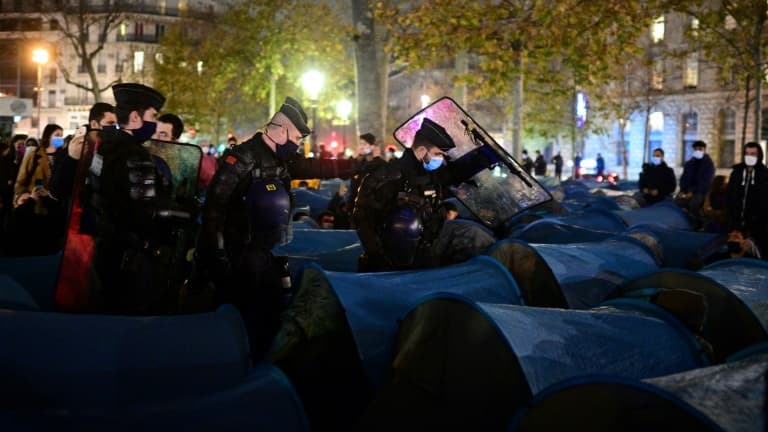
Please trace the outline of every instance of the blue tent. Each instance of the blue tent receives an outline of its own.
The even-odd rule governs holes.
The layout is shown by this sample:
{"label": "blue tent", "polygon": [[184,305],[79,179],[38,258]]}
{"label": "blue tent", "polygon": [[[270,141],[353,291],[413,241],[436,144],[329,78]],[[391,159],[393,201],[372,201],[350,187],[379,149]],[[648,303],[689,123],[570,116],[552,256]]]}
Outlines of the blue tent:
{"label": "blue tent", "polygon": [[515,279],[527,304],[535,306],[562,307],[584,309],[598,305],[609,297],[618,286],[626,281],[658,270],[658,264],[652,251],[639,240],[628,236],[618,236],[599,242],[564,244],[532,244],[508,239],[500,241],[487,253],[503,263]]}
{"label": "blue tent", "polygon": [[700,270],[699,273],[726,287],[747,305],[761,322],[766,330],[768,330],[768,262],[760,260],[743,258],[739,259],[730,259],[716,262]]}
{"label": "blue tent", "polygon": [[348,230],[300,229],[293,232],[293,239],[287,244],[273,249],[273,254],[277,256],[284,256],[288,258],[293,279],[298,282],[305,265],[309,263],[316,263],[328,270],[353,272],[357,270],[358,258],[362,252],[362,248],[355,230]]}
{"label": "blue tent", "polygon": [[143,317],[80,315],[0,309],[0,339],[4,342],[0,354],[0,374],[4,377],[0,392],[3,407],[16,407],[21,410],[61,410],[110,409],[131,403],[159,401],[206,394],[236,385],[245,379],[249,363],[249,352],[246,334],[238,312],[232,306],[224,306],[215,312],[194,315]]}
{"label": "blue tent", "polygon": [[236,385],[213,392],[182,398],[148,402],[137,401],[108,409],[93,409],[46,411],[32,409],[14,410],[0,410],[0,423],[5,430],[67,430],[90,431],[119,430],[166,431],[171,430],[200,431],[223,430],[227,431],[248,430],[271,432],[304,432],[310,430],[301,402],[284,374],[274,366],[261,364],[250,370],[245,378]]}
{"label": "blue tent", "polygon": [[693,269],[699,268],[704,261],[718,251],[725,241],[725,237],[719,234],[687,230],[676,228],[671,228],[658,224],[638,224],[626,231],[627,234],[642,232],[648,233],[658,240],[661,249],[662,267],[688,268]]}
{"label": "blue tent", "polygon": [[516,431],[563,430],[613,431],[622,430],[760,431],[766,429],[766,393],[765,383],[768,378],[768,355],[763,354],[734,363],[709,367],[640,381],[632,379],[600,375],[579,377],[558,383],[538,394],[529,407],[519,411],[511,430]]}
{"label": "blue tent", "polygon": [[[516,284],[504,267],[490,257],[480,256],[460,264],[431,270],[377,273],[346,273],[326,271],[314,265],[305,268],[300,289],[290,307],[283,315],[283,325],[276,338],[268,358],[284,370],[299,391],[315,427],[327,430],[347,429],[368,404],[373,389],[382,378],[390,359],[399,321],[425,296],[440,293],[457,293],[478,300],[519,304],[521,300]],[[331,386],[339,397],[329,398],[328,390]]]}
{"label": "blue tent", "polygon": [[602,241],[614,236],[618,233],[614,231],[605,231],[571,224],[559,218],[546,218],[532,222],[525,227],[515,238],[529,243],[548,244],[585,243]]}
{"label": "blue tent", "polygon": [[5,275],[12,279],[26,290],[31,296],[39,308],[43,310],[53,310],[55,301],[55,291],[59,269],[61,261],[61,253],[52,255],[12,258],[0,258],[0,275]]}
{"label": "blue tent", "polygon": [[675,317],[654,306],[642,307],[617,303],[612,306],[586,311],[577,311],[472,302],[456,296],[427,300],[414,309],[401,323],[391,365],[391,372],[364,418],[362,430],[377,424],[379,430],[385,430],[410,419],[409,426],[439,430],[447,426],[450,430],[501,430],[510,420],[515,411],[544,389],[560,381],[586,374],[610,374],[633,379],[642,379],[690,370],[708,364],[695,338]]}
{"label": "blue tent", "polygon": [[683,210],[671,201],[662,201],[651,206],[630,210],[620,211],[614,212],[630,227],[643,224],[655,224],[670,229],[691,230],[692,226],[688,218]]}
{"label": "blue tent", "polygon": [[[757,279],[761,267],[764,275],[764,265],[747,260],[733,260],[733,262],[713,266],[708,272],[695,272],[679,269],[666,269],[629,281],[617,289],[614,298],[632,298],[655,304],[684,318],[686,325],[698,334],[710,347],[712,357],[719,362],[750,347],[768,341],[768,333],[758,317],[759,303],[745,304],[745,299],[756,299],[760,296],[753,296],[759,283],[752,285],[747,280],[743,288],[729,289],[724,283],[730,283],[721,278],[722,284],[711,276],[735,275],[740,272],[729,273],[728,267],[740,268],[744,277]],[[732,283],[742,284],[741,280]]]}
{"label": "blue tent", "polygon": [[316,219],[322,211],[326,210],[330,201],[331,197],[328,193],[322,193],[302,188],[292,189],[292,192],[295,197],[295,203],[296,207],[308,207],[310,216],[312,219]]}

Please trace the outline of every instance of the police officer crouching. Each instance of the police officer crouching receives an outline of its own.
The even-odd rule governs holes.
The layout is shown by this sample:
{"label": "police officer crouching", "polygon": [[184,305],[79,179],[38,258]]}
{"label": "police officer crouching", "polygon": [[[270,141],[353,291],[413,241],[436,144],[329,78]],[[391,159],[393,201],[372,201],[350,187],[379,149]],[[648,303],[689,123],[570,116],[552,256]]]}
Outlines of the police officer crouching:
{"label": "police officer crouching", "polygon": [[416,133],[411,148],[404,151],[402,157],[377,169],[362,180],[355,205],[353,216],[364,251],[359,260],[359,271],[368,272],[430,267],[440,264],[430,253],[430,247],[439,234],[445,220],[446,212],[443,200],[446,196],[445,187],[463,182],[479,171],[499,161],[499,157],[492,149],[482,146],[453,162],[445,163],[445,153],[455,147],[455,143],[443,127],[428,118],[424,118],[420,128]]}
{"label": "police officer crouching", "polygon": [[164,266],[156,261],[165,254],[156,241],[158,234],[155,224],[156,213],[164,207],[158,200],[157,173],[150,152],[141,144],[151,138],[156,126],[155,118],[165,101],[164,96],[152,88],[137,83],[125,83],[112,86],[116,102],[115,111],[120,128],[103,127],[102,140],[95,153],[89,171],[88,186],[90,190],[87,212],[94,218],[96,227],[91,282],[96,297],[100,296],[103,303],[97,310],[117,314],[157,314],[169,312],[175,294],[174,287],[169,287]]}
{"label": "police officer crouching", "polygon": [[232,303],[240,310],[249,333],[252,354],[256,357],[262,355],[279,327],[285,292],[280,285],[286,270],[285,260],[272,256],[271,249],[276,245],[290,240],[290,216],[295,203],[290,190],[290,178],[348,178],[353,173],[354,161],[325,159],[306,159],[298,153],[299,142],[312,132],[307,125],[307,116],[298,101],[288,96],[279,110],[264,128],[250,139],[231,149],[223,159],[209,186],[203,211],[203,222],[197,249],[197,267],[215,286],[214,303]]}

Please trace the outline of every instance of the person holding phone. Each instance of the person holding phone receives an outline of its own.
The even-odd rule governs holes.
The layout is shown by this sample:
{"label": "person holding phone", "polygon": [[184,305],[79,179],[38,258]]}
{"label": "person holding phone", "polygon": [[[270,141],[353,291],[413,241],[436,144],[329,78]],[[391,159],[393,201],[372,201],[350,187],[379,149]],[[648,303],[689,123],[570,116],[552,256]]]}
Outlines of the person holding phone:
{"label": "person holding phone", "polygon": [[46,255],[54,253],[61,248],[64,222],[64,213],[56,200],[50,196],[49,190],[54,156],[57,144],[63,139],[63,128],[56,124],[48,124],[44,129],[39,145],[34,152],[25,155],[19,168],[14,188],[14,208],[12,216],[11,228],[14,237],[11,243],[14,247],[10,252],[18,256]]}

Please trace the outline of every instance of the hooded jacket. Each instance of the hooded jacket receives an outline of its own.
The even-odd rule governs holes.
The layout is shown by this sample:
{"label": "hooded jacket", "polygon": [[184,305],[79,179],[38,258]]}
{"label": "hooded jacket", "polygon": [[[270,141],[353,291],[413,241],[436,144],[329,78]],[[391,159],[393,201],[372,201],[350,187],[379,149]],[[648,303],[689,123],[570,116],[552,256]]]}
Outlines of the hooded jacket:
{"label": "hooded jacket", "polygon": [[736,228],[743,225],[754,232],[765,230],[768,223],[768,168],[764,165],[762,148],[758,147],[758,162],[750,171],[744,162],[734,165],[729,180],[727,191],[727,199],[728,219],[730,228]]}

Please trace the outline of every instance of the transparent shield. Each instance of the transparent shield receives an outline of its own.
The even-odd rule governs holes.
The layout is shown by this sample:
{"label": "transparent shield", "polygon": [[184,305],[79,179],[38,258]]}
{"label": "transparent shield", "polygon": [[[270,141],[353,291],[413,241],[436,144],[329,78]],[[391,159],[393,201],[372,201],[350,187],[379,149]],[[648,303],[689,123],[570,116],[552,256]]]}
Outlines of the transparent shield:
{"label": "transparent shield", "polygon": [[444,127],[457,146],[447,154],[454,161],[485,143],[499,155],[500,162],[490,169],[483,170],[476,174],[469,180],[457,186],[449,187],[454,195],[487,227],[494,229],[502,226],[515,215],[527,209],[553,199],[550,193],[530,175],[524,172],[518,162],[501,147],[468,113],[449,97],[443,97],[414,115],[394,131],[394,138],[407,149],[411,147],[415,134],[421,126],[423,118],[427,117]]}
{"label": "transparent shield", "polygon": [[162,198],[177,202],[194,198],[197,194],[197,187],[202,154],[201,148],[196,145],[150,140],[142,144],[152,155],[159,176],[158,181],[158,189]]}

